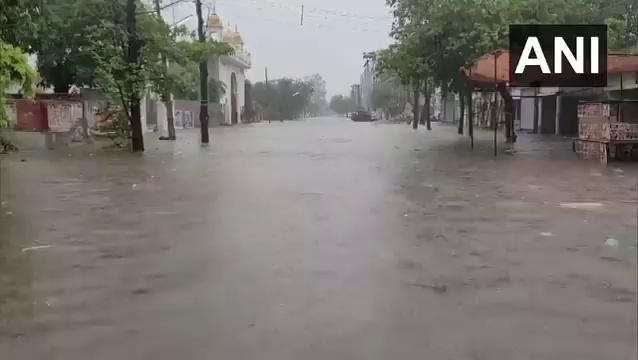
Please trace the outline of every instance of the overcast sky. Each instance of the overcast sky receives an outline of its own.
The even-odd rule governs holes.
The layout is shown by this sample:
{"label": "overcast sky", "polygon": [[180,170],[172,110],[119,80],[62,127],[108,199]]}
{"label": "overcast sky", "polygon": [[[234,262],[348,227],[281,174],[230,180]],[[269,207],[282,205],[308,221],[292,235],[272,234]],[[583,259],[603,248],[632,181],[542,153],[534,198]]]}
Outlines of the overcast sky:
{"label": "overcast sky", "polygon": [[[264,67],[268,67],[269,78],[274,79],[282,77],[301,77],[319,72],[327,82],[328,95],[348,93],[351,84],[358,83],[363,63],[362,52],[380,49],[390,44],[391,39],[388,35],[392,20],[390,10],[384,5],[386,0],[202,0],[210,9],[214,4],[225,25],[230,22],[233,28],[237,24],[248,49],[252,54],[252,68],[248,73],[248,78],[254,82],[264,80]],[[164,15],[170,22],[174,12],[177,20],[195,12],[194,3],[187,1],[164,11]],[[194,16],[185,24],[190,28],[196,29],[196,20]],[[301,7],[303,3],[305,9],[304,26],[300,26]],[[165,5],[172,0],[164,0]]]}

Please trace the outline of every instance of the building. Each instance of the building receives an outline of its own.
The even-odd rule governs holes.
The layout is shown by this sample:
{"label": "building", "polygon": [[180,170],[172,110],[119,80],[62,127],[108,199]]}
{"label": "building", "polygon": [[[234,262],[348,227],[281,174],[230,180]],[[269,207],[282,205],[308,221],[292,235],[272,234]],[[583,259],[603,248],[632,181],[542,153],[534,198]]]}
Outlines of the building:
{"label": "building", "polygon": [[221,81],[225,87],[225,92],[220,98],[220,104],[223,110],[224,116],[224,123],[229,124],[237,124],[243,122],[243,113],[245,106],[245,88],[246,72],[251,66],[251,54],[245,49],[243,39],[236,26],[233,31],[229,25],[225,28],[219,15],[214,12],[209,17],[207,23],[207,36],[213,40],[225,42],[232,46],[235,51],[233,55],[223,56],[209,59],[208,64],[209,76],[213,79]]}
{"label": "building", "polygon": [[[493,89],[496,84],[511,95],[514,108],[514,128],[519,132],[526,132],[540,134],[551,134],[572,137],[579,136],[582,130],[582,120],[579,116],[579,105],[586,103],[598,105],[615,103],[620,118],[625,119],[623,123],[634,124],[638,115],[638,108],[631,105],[618,105],[625,103],[632,103],[638,100],[638,55],[626,54],[609,54],[607,60],[607,87],[582,87],[578,88],[563,87],[521,88],[509,87],[509,51],[501,50],[494,53],[487,54],[476,60],[474,66],[466,74],[475,87],[485,90]],[[477,104],[481,96],[475,96],[474,104]],[[479,94],[490,94],[484,91]],[[498,103],[502,103],[500,95]]]}

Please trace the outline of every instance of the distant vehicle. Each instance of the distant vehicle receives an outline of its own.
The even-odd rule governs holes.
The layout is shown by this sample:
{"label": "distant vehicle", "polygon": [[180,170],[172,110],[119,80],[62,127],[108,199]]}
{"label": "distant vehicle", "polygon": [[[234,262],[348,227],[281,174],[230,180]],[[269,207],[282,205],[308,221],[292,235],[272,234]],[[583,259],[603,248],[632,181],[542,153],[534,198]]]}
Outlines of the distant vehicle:
{"label": "distant vehicle", "polygon": [[357,111],[359,112],[354,112],[351,117],[352,121],[359,122],[371,122],[375,120],[369,112],[363,111]]}

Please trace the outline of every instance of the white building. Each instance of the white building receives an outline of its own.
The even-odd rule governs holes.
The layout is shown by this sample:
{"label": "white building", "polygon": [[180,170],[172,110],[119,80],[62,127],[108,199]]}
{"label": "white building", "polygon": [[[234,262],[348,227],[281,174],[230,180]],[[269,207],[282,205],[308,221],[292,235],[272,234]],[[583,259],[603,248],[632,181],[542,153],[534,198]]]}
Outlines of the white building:
{"label": "white building", "polygon": [[225,93],[220,99],[220,103],[224,111],[226,124],[237,124],[243,122],[242,118],[245,105],[245,83],[246,77],[245,73],[251,66],[251,55],[244,47],[244,43],[241,35],[237,29],[231,30],[230,25],[225,29],[219,16],[215,12],[208,17],[207,28],[207,35],[212,39],[225,42],[232,46],[236,52],[232,55],[209,59],[208,68],[210,77],[220,81],[225,85]]}

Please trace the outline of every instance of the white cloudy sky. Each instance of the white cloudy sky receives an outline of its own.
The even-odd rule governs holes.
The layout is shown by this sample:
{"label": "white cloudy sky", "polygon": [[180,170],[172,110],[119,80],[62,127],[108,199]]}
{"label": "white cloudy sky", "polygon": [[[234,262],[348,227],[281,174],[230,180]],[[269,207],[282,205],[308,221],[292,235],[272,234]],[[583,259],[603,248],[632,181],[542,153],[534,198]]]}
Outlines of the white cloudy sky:
{"label": "white cloudy sky", "polygon": [[[329,95],[348,93],[350,84],[357,83],[362,69],[362,52],[384,48],[392,41],[388,35],[392,21],[390,10],[384,5],[386,0],[202,0],[210,9],[215,3],[217,11],[226,25],[230,21],[233,27],[237,24],[248,49],[252,53],[253,67],[247,75],[254,82],[264,80],[264,69],[267,65],[270,79],[284,77],[301,77],[315,73],[320,73],[326,81]],[[164,16],[171,21],[174,13],[177,20],[195,12],[193,1],[186,1],[163,12]],[[305,8],[304,27],[300,26],[300,17],[302,3]],[[185,24],[190,28],[196,28],[196,20],[194,16]],[[162,0],[166,4],[173,0]]]}

